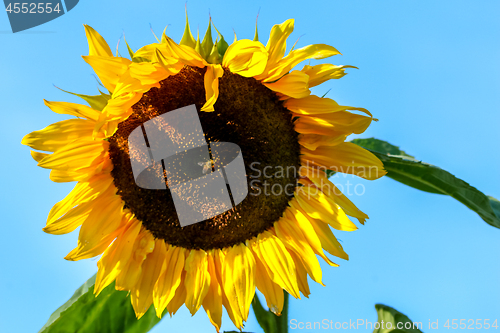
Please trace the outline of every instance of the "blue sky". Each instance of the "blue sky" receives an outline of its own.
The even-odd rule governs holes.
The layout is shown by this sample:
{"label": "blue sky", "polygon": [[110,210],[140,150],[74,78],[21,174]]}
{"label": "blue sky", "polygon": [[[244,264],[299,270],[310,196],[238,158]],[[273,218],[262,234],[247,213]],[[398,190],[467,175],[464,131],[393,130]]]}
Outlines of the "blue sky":
{"label": "blue sky", "polygon": [[[343,78],[314,90],[321,95],[331,88],[328,96],[342,104],[368,108],[379,120],[359,137],[375,137],[389,141],[418,158],[446,169],[489,195],[500,198],[499,148],[500,98],[500,3],[495,1],[335,1],[216,2],[188,1],[191,28],[206,30],[209,10],[217,27],[231,41],[234,28],[239,38],[253,38],[255,18],[260,8],[259,35],[265,44],[272,25],[295,17],[295,31],[290,38],[290,46],[300,36],[298,47],[318,42],[335,46],[342,54],[331,59],[331,63],[358,66]],[[52,112],[43,105],[43,99],[78,102],[75,98],[56,89],[53,85],[75,92],[93,94],[98,92],[92,69],[79,57],[88,53],[83,24],[89,24],[104,36],[113,49],[124,31],[132,48],[155,42],[149,26],[159,35],[168,23],[167,33],[176,40],[180,39],[184,26],[184,1],[109,1],[83,0],[70,12],[51,22],[24,32],[11,34],[6,13],[0,15],[2,123],[0,139],[4,147],[0,169],[2,221],[0,289],[0,332],[33,332],[41,328],[53,311],[70,297],[75,289],[96,272],[96,260],[69,262],[62,259],[76,244],[77,232],[63,236],[48,235],[41,231],[50,208],[70,191],[72,184],[55,184],[48,179],[48,171],[38,167],[20,141],[25,134],[66,118]],[[376,321],[374,303],[384,303],[402,311],[415,321],[439,320],[441,332],[446,319],[500,319],[500,230],[491,227],[464,206],[448,197],[420,192],[387,178],[372,182],[340,177],[333,180],[339,184],[362,184],[365,190],[363,195],[352,194],[351,199],[370,216],[369,222],[354,233],[335,233],[350,256],[349,262],[339,260],[340,268],[324,267],[324,287],[311,282],[311,298],[291,301],[289,318],[304,322],[327,319],[340,322],[358,319]],[[207,331],[213,330],[203,310],[192,317],[184,306],[173,318],[165,318],[152,332]],[[261,332],[252,313],[245,331]],[[223,330],[235,329],[226,315],[223,319]],[[127,53],[121,42],[121,54]]]}

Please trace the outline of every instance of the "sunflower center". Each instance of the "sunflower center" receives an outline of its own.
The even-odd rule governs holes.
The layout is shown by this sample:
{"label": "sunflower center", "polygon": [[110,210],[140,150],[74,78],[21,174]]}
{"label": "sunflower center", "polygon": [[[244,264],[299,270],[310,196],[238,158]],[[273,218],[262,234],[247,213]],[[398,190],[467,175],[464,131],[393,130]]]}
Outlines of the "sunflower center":
{"label": "sunflower center", "polygon": [[197,112],[200,120],[207,142],[228,142],[237,144],[241,149],[245,166],[248,189],[248,195],[243,201],[224,213],[198,223],[181,227],[170,190],[150,190],[139,187],[135,182],[129,155],[128,138],[132,131],[147,121],[170,111],[194,104],[199,111],[205,102],[204,69],[186,66],[181,72],[160,82],[160,88],[153,88],[143,95],[142,99],[132,107],[133,113],[128,119],[119,124],[117,132],[110,138],[110,156],[114,167],[112,173],[116,187],[125,204],[151,233],[157,238],[163,239],[170,244],[191,249],[208,249],[228,247],[244,242],[270,228],[280,218],[293,194],[297,180],[300,163],[298,138],[294,128],[290,111],[285,108],[274,93],[255,79],[242,77],[225,70],[223,77],[219,79],[219,96],[214,106],[215,112]]}

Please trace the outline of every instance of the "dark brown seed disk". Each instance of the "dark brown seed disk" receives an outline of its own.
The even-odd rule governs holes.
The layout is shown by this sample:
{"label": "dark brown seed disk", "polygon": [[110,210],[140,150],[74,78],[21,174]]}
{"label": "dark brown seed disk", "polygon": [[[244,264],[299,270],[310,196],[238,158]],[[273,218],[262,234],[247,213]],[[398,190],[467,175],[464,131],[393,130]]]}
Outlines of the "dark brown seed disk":
{"label": "dark brown seed disk", "polygon": [[184,227],[180,226],[171,194],[169,190],[149,190],[138,187],[134,180],[128,150],[128,135],[136,128],[145,122],[161,114],[186,106],[194,104],[199,111],[205,102],[204,75],[205,69],[186,66],[181,72],[160,82],[160,88],[153,88],[142,96],[140,101],[132,107],[133,113],[128,119],[119,124],[117,132],[109,139],[110,146],[109,151],[113,166],[112,176],[116,187],[125,204],[151,233],[157,238],[163,239],[170,244],[190,249],[208,249],[229,247],[246,241],[268,229],[280,218],[287,207],[297,182],[297,172],[300,165],[298,135],[294,128],[291,114],[274,93],[255,79],[242,77],[225,70],[223,77],[219,81],[219,93],[214,112],[198,112],[207,142],[211,141],[236,143],[241,148],[249,186],[248,196],[232,209],[213,218]]}

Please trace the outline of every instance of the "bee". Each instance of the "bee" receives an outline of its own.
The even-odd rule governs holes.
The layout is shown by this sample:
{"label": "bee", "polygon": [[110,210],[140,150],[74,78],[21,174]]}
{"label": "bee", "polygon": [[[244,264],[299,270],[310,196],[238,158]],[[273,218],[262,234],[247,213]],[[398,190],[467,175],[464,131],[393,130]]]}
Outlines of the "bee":
{"label": "bee", "polygon": [[203,167],[202,173],[205,174],[212,170],[212,160],[208,160],[207,162],[198,162],[198,165]]}

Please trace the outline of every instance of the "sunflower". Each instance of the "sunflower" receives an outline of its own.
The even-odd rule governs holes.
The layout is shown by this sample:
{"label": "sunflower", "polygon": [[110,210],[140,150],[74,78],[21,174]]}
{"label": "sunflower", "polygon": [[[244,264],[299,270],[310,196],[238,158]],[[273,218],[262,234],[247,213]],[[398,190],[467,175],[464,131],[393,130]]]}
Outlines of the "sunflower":
{"label": "sunflower", "polygon": [[[322,43],[291,50],[285,57],[286,41],[294,27],[294,19],[273,26],[266,46],[259,42],[257,32],[254,39],[236,39],[230,46],[218,31],[216,41],[212,39],[211,21],[203,40],[193,38],[187,21],[184,34],[179,44],[163,33],[161,41],[147,45],[134,52],[128,47],[131,60],[112,53],[104,39],[91,27],[85,26],[90,55],[82,57],[91,66],[108,92],[95,96],[80,95],[90,106],[64,102],[44,102],[52,111],[77,117],[58,122],[24,137],[22,143],[42,152],[30,152],[40,167],[51,169],[50,178],[56,182],[77,182],[73,190],[50,210],[44,231],[51,234],[66,234],[80,227],[77,247],[66,256],[66,260],[78,260],[101,255],[94,289],[96,296],[114,280],[116,289],[130,291],[131,302],[138,319],[153,305],[159,317],[167,310],[172,316],[184,303],[193,315],[202,306],[218,332],[224,307],[235,326],[241,329],[247,318],[256,287],[262,292],[271,311],[279,315],[284,305],[284,290],[296,298],[310,295],[307,276],[323,285],[318,255],[331,266],[338,266],[324,252],[343,259],[349,259],[331,230],[352,231],[358,229],[347,215],[363,223],[368,216],[361,211],[328,180],[328,170],[356,175],[369,180],[384,176],[383,165],[373,154],[345,140],[348,135],[362,133],[374,119],[368,110],[340,105],[331,99],[312,95],[310,89],[328,80],[341,78],[349,67],[328,64],[306,65],[300,70],[293,69],[305,59],[323,59],[340,53],[334,48]],[[226,212],[198,223],[181,228],[170,191],[148,190],[136,185],[131,167],[128,137],[133,130],[159,115],[194,104],[208,142],[235,142],[243,153],[249,194],[243,201]]]}

